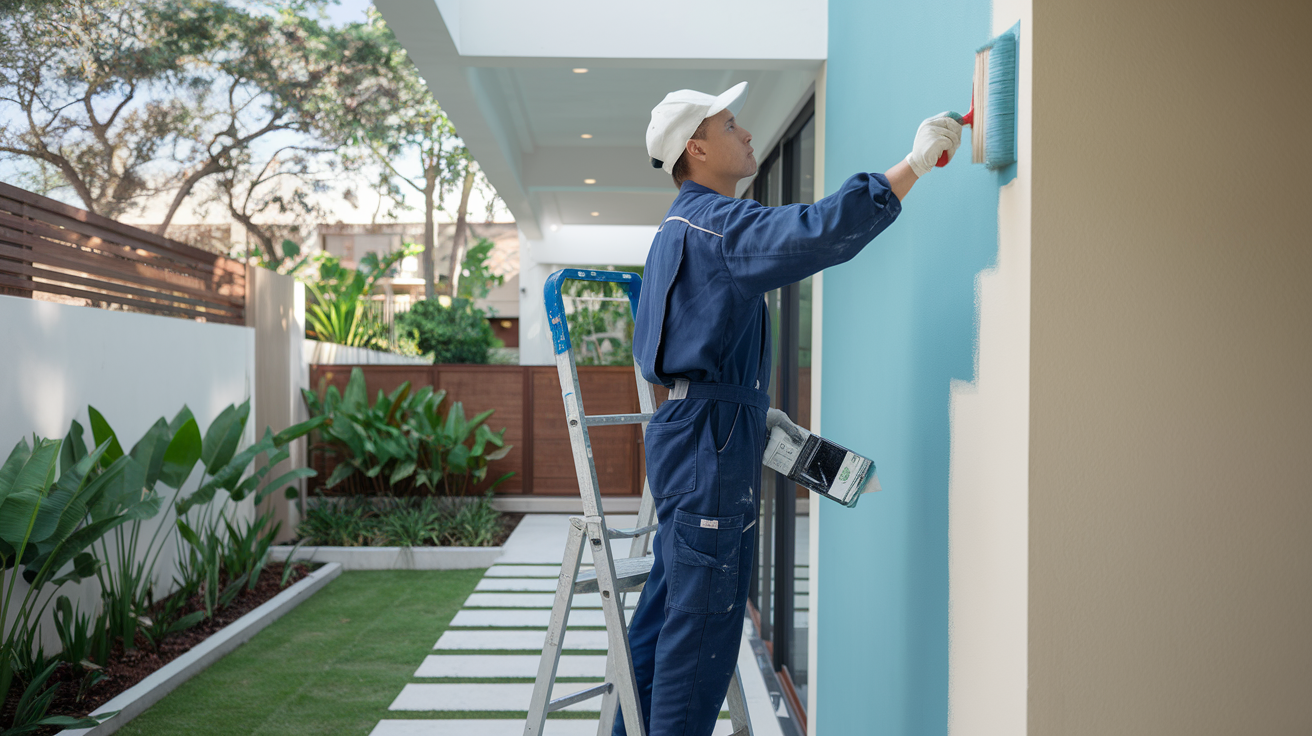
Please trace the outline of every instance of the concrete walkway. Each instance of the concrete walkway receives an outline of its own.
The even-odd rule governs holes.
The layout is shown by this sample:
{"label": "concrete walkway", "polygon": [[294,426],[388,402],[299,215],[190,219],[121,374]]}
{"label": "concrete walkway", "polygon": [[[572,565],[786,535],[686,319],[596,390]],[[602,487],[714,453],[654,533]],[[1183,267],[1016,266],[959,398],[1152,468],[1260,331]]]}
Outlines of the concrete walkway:
{"label": "concrete walkway", "polygon": [[[388,710],[413,717],[381,720],[369,736],[520,736],[541,652],[569,526],[568,515],[527,515],[507,541],[505,555],[488,571],[413,676],[415,682],[405,685]],[[604,679],[606,640],[598,596],[577,595],[565,639],[565,650],[558,677],[575,679],[557,685],[561,695]],[[595,736],[600,698],[567,707],[568,717],[549,718],[545,736]],[[615,515],[606,520],[615,527],[634,526],[636,517]],[[627,556],[629,539],[612,542],[617,556]],[[724,717],[717,723],[716,736],[730,734],[730,722]],[[638,597],[630,594],[626,602],[630,612]],[[584,562],[591,563],[590,553],[585,549]]]}

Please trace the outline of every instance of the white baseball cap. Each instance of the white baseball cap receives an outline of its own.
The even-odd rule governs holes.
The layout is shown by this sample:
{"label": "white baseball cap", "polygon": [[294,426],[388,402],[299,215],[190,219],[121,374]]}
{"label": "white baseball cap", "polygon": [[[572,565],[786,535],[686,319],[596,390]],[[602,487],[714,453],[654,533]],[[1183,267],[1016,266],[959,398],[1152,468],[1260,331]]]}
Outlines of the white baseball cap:
{"label": "white baseball cap", "polygon": [[671,92],[652,110],[651,119],[646,136],[647,149],[654,168],[661,168],[667,173],[671,173],[675,164],[685,149],[687,143],[703,120],[713,116],[726,109],[736,116],[745,99],[748,83],[743,81],[717,96],[687,89]]}

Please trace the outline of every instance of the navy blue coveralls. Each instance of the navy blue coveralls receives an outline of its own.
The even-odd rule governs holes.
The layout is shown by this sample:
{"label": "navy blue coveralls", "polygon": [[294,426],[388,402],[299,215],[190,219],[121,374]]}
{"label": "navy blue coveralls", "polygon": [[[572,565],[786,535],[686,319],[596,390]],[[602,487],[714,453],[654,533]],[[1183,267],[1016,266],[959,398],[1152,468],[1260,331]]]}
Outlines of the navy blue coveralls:
{"label": "navy blue coveralls", "polygon": [[[647,259],[634,336],[634,357],[646,380],[673,388],[677,378],[688,381],[686,398],[663,402],[644,433],[647,473],[658,516],[653,567],[632,619],[630,639],[644,717],[651,736],[710,736],[736,664],[756,544],[752,524],[758,516],[771,360],[770,318],[763,294],[852,258],[895,219],[902,208],[883,174],[856,174],[836,192],[814,204],[766,207],[754,201],[729,198],[690,180],[684,183],[655,238]],[[626,734],[622,717],[616,717],[614,735]]]}

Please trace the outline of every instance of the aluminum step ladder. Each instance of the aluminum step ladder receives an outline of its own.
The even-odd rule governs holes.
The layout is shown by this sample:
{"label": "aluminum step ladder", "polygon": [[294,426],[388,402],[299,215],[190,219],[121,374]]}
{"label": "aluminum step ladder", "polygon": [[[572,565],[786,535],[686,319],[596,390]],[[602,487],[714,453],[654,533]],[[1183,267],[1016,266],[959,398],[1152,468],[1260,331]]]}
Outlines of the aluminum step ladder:
{"label": "aluminum step ladder", "polygon": [[[525,725],[524,736],[543,736],[547,714],[598,696],[602,698],[597,736],[610,736],[617,709],[622,713],[628,736],[646,736],[634,671],[624,610],[625,593],[640,591],[650,574],[654,558],[648,555],[651,538],[656,529],[656,511],[645,478],[637,524],[633,529],[609,529],[603,513],[597,475],[588,427],[639,424],[644,431],[655,410],[654,390],[635,365],[640,414],[584,415],[580,385],[560,289],[566,279],[618,283],[626,289],[632,314],[636,317],[642,279],[635,273],[598,270],[563,269],[552,274],[546,281],[544,293],[584,515],[572,519],[546,638]],[[575,594],[599,592],[608,641],[605,682],[551,700],[568,620]],[[738,671],[734,672],[727,697],[734,736],[751,736],[752,732]],[[609,542],[613,539],[632,539],[628,557],[615,559]],[[594,565],[592,570],[580,570],[584,546],[591,550]]]}

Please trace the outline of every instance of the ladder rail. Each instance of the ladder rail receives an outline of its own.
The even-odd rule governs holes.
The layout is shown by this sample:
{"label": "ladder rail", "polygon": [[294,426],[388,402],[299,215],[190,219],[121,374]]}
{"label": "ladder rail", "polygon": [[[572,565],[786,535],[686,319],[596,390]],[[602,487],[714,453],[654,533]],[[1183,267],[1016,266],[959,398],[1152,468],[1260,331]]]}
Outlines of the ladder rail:
{"label": "ladder rail", "polygon": [[[572,519],[550,622],[525,725],[524,736],[542,736],[547,714],[598,696],[602,698],[597,736],[609,736],[616,716],[623,716],[628,736],[646,736],[624,609],[627,592],[641,589],[651,567],[626,561],[623,576],[619,573],[610,540],[631,538],[628,560],[648,557],[656,526],[656,509],[645,474],[636,526],[630,529],[610,529],[606,525],[589,427],[638,424],[643,435],[655,411],[654,387],[643,378],[639,366],[634,366],[639,402],[638,414],[586,415],[560,288],[566,278],[615,283],[626,287],[632,314],[636,317],[642,279],[636,274],[624,272],[564,269],[549,276],[544,291],[571,446],[584,514]],[[574,594],[594,590],[600,595],[608,642],[605,682],[551,700]],[[727,699],[735,736],[749,736],[752,732],[742,693],[739,671],[735,669]],[[594,572],[579,579],[584,547],[591,551]]]}

